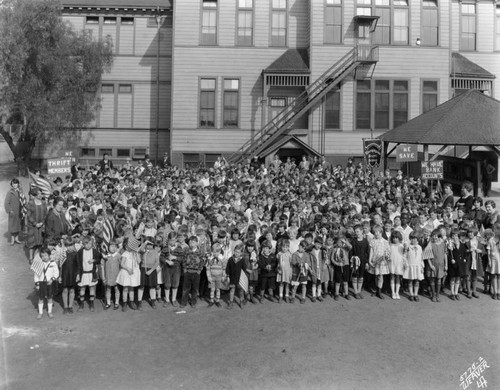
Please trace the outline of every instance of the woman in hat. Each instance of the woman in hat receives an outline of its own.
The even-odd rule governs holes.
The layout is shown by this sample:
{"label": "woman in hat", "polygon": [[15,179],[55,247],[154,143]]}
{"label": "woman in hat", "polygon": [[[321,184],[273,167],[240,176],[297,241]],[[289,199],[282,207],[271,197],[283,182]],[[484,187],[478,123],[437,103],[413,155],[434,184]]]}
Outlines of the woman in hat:
{"label": "woman in hat", "polygon": [[48,212],[47,203],[43,200],[41,191],[38,188],[34,187],[30,191],[30,200],[27,206],[27,245],[29,249],[29,257],[30,263],[33,259],[35,250],[43,244],[43,235],[46,217]]}
{"label": "woman in hat", "polygon": [[13,245],[17,243],[20,244],[21,242],[19,239],[19,234],[21,230],[21,224],[23,216],[23,208],[25,210],[25,202],[24,194],[21,189],[19,180],[17,178],[13,178],[10,183],[11,188],[9,192],[7,193],[4,204],[5,210],[8,215],[8,231],[11,235],[11,239],[10,244]]}

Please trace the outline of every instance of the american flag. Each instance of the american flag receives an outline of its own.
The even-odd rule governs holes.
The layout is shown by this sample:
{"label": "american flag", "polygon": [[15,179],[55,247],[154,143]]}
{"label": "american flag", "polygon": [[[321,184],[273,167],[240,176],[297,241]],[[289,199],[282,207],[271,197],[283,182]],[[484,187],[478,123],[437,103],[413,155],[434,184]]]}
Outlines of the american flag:
{"label": "american flag", "polygon": [[111,240],[114,236],[114,231],[113,220],[109,219],[105,219],[103,226],[103,239],[102,246],[104,253],[108,253],[109,248],[109,244]]}
{"label": "american flag", "polygon": [[44,269],[44,263],[39,256],[35,256],[35,257],[30,268],[36,275],[41,275]]}
{"label": "american flag", "polygon": [[29,171],[28,170],[30,178],[33,183],[32,185],[40,190],[45,198],[47,198],[51,195],[52,191],[52,188],[50,183],[48,180],[38,176]]}
{"label": "american flag", "polygon": [[241,270],[240,278],[239,281],[239,285],[241,288],[245,293],[248,292],[249,283],[248,278],[245,271]]}

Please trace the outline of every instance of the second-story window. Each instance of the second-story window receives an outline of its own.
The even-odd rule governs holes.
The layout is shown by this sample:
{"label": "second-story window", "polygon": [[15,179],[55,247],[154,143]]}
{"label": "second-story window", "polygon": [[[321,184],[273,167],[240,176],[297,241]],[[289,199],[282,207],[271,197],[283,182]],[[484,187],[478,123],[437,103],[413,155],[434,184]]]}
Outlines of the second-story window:
{"label": "second-story window", "polygon": [[212,78],[205,78],[200,80],[200,95],[199,118],[199,127],[215,127],[215,102],[216,84],[216,80]]}
{"label": "second-story window", "polygon": [[408,45],[409,41],[409,11],[408,0],[357,0],[356,15],[373,15],[379,17],[374,35],[374,42],[378,44]]}
{"label": "second-story window", "polygon": [[461,22],[460,39],[460,50],[466,50],[471,51],[476,50],[476,4],[468,3],[462,3],[460,7],[461,11],[461,17],[460,24]]}
{"label": "second-story window", "polygon": [[239,79],[224,79],[223,102],[223,127],[238,127],[239,107]]}
{"label": "second-story window", "polygon": [[217,14],[218,6],[217,1],[213,0],[203,0],[202,5],[201,37],[201,45],[217,45]]}
{"label": "second-story window", "polygon": [[423,0],[422,19],[421,17],[422,22],[421,39],[422,45],[429,46],[437,46],[438,44],[439,27],[438,12],[438,5],[437,0]]}
{"label": "second-story window", "polygon": [[253,0],[239,0],[238,4],[237,25],[237,45],[242,46],[251,46],[253,43]]}
{"label": "second-story window", "polygon": [[271,46],[286,46],[287,42],[287,0],[272,0],[271,5],[272,5],[271,18]]}
{"label": "second-story window", "polygon": [[342,43],[342,0],[326,0],[325,11],[325,22],[324,43]]}

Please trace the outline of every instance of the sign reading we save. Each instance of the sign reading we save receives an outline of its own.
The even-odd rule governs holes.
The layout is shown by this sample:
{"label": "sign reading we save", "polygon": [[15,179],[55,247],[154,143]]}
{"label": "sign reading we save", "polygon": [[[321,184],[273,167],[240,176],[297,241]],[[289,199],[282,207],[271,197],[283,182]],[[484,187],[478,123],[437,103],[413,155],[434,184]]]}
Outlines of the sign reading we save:
{"label": "sign reading we save", "polygon": [[423,162],[421,164],[421,178],[424,179],[437,179],[442,180],[444,171],[443,170],[443,160],[435,160],[437,161],[433,161]]}
{"label": "sign reading we save", "polygon": [[397,146],[396,151],[396,162],[411,162],[418,161],[418,145],[401,144]]}
{"label": "sign reading we save", "polygon": [[50,175],[67,174],[71,173],[71,168],[72,158],[70,157],[60,157],[62,158],[58,158],[48,159],[47,162],[48,174]]}

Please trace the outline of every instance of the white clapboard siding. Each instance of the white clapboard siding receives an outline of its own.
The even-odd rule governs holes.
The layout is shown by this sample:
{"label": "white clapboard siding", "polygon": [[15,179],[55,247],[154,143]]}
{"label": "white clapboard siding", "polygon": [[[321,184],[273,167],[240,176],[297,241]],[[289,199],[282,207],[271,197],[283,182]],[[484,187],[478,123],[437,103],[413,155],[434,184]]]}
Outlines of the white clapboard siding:
{"label": "white clapboard siding", "polygon": [[105,93],[101,95],[101,107],[99,111],[99,127],[106,128],[114,127],[114,119],[115,101],[114,99],[115,95],[111,93]]}
{"label": "white clapboard siding", "polygon": [[133,97],[132,93],[118,93],[117,121],[117,127],[126,128],[132,128],[132,105]]}
{"label": "white clapboard siding", "polygon": [[251,132],[239,130],[222,130],[194,129],[188,130],[186,129],[177,131],[173,128],[171,139],[171,145],[172,149],[178,151],[201,152],[206,151],[211,153],[220,152],[231,152],[237,150],[242,144],[248,140]]}
{"label": "white clapboard siding", "polygon": [[236,28],[236,20],[237,16],[236,11],[236,2],[232,0],[220,0],[218,8],[218,45],[227,47],[230,46],[235,46]]}
{"label": "white clapboard siding", "polygon": [[64,17],[63,15],[63,20],[70,23],[70,24],[75,31],[79,31],[84,28],[85,18],[84,16],[76,15],[75,16],[65,15]]}
{"label": "white clapboard siding", "polygon": [[[156,80],[157,64],[157,57],[126,56],[115,56],[112,70],[108,73],[103,74],[103,80],[124,80],[147,81]],[[160,57],[160,81],[169,81],[171,78],[171,57]]]}
{"label": "white clapboard siding", "polygon": [[[170,122],[171,114],[170,110],[171,104],[171,83],[161,83],[160,86],[160,97],[159,120],[159,124],[160,128],[170,128]],[[156,85],[155,88],[156,91]],[[156,105],[156,99],[155,102]]]}
{"label": "white clapboard siding", "polygon": [[290,0],[288,6],[288,46],[292,48],[304,48],[309,46],[308,23],[309,25],[309,6],[307,1],[299,0]]}
{"label": "white clapboard siding", "polygon": [[200,34],[200,13],[201,1],[177,1],[174,8],[175,28],[175,46],[197,45],[199,44]]}
{"label": "white clapboard siding", "polygon": [[117,25],[115,24],[103,24],[102,29],[102,37],[104,38],[109,36],[110,37],[113,44],[113,53],[116,53],[117,46],[116,48],[117,42],[116,38],[117,32]]}
{"label": "white clapboard siding", "polygon": [[254,0],[254,45],[257,47],[266,47],[269,45],[270,33],[270,3],[266,1],[260,2]]}
{"label": "white clapboard siding", "polygon": [[459,51],[460,33],[460,3],[452,0],[451,5],[452,10],[451,15],[451,50],[455,51]]}
{"label": "white clapboard siding", "polygon": [[156,95],[153,89],[153,85],[150,83],[136,83],[133,88],[134,100],[133,115],[134,119],[133,128],[156,128],[156,107],[154,102],[156,101]]}
{"label": "white clapboard siding", "polygon": [[477,28],[477,51],[482,52],[491,52],[494,50],[495,28],[495,7],[496,5],[492,2],[476,2],[477,12],[477,21],[478,19]]}
{"label": "white clapboard siding", "polygon": [[129,25],[121,24],[119,27],[119,46],[117,49],[117,53],[120,55],[134,55],[134,37],[135,25]]}
{"label": "white clapboard siding", "polygon": [[[135,32],[135,55],[140,56],[147,56],[156,57],[158,52],[158,29],[155,22],[148,27],[148,18],[136,18],[135,21],[136,25]],[[172,39],[172,27],[162,27],[160,30],[160,56],[171,55]]]}
{"label": "white clapboard siding", "polygon": [[439,8],[438,12],[439,20],[439,29],[438,44],[440,47],[444,47],[449,48],[450,46],[450,35],[451,21],[449,16],[450,14],[451,0],[441,0],[439,3]]}

